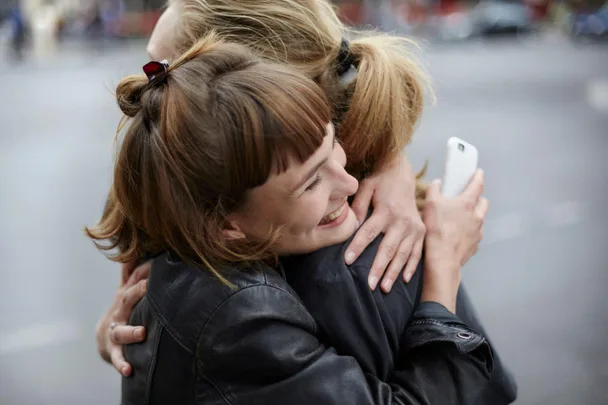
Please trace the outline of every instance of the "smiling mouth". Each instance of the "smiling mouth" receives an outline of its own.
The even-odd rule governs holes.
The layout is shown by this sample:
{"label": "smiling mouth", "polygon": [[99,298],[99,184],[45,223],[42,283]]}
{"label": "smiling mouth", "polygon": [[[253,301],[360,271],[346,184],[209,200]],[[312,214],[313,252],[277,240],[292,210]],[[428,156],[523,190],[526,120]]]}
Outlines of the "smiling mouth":
{"label": "smiling mouth", "polygon": [[330,223],[334,221],[340,217],[343,213],[346,208],[347,208],[348,204],[345,202],[343,205],[336,210],[324,217],[322,219],[319,224],[320,225],[325,225]]}

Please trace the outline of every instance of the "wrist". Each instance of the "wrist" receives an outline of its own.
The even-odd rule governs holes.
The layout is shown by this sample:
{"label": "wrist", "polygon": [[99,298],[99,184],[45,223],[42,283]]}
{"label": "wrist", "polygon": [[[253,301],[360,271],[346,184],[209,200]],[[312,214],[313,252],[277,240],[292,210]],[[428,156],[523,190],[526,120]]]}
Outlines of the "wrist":
{"label": "wrist", "polygon": [[456,299],[462,275],[460,270],[460,266],[452,263],[442,263],[432,264],[425,261],[423,284],[421,296],[421,302],[432,301],[437,302],[445,306],[450,312],[455,313],[456,303]]}
{"label": "wrist", "polygon": [[420,302],[434,302],[442,305],[450,312],[454,314],[456,313],[456,295],[448,291],[442,291],[431,288],[427,288],[423,287]]}
{"label": "wrist", "polygon": [[456,262],[443,260],[439,261],[432,260],[428,260],[428,256],[426,256],[425,267],[425,274],[429,274],[427,277],[440,280],[454,279],[456,277],[460,282],[461,272],[461,264]]}
{"label": "wrist", "polygon": [[395,163],[399,165],[405,176],[405,180],[404,184],[408,187],[414,189],[416,182],[416,176],[410,163],[405,154],[400,154]]}

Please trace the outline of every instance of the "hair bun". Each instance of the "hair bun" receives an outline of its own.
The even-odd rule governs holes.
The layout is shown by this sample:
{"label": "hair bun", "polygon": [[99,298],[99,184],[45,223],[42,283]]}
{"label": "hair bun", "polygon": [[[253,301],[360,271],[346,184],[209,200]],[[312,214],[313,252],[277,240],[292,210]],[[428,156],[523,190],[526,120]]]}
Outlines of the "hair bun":
{"label": "hair bun", "polygon": [[145,76],[140,75],[138,76],[130,76],[121,80],[116,89],[116,99],[119,107],[124,114],[129,117],[134,117],[142,110],[142,96],[145,88],[148,83],[148,81]]}

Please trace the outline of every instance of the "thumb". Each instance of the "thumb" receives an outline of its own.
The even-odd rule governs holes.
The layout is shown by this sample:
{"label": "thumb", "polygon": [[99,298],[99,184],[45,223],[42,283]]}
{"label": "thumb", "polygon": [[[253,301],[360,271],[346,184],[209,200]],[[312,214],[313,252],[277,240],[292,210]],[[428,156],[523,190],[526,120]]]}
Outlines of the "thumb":
{"label": "thumb", "polygon": [[431,183],[427,190],[426,197],[428,199],[436,198],[440,196],[441,194],[441,180],[437,179],[436,179],[431,182]]}

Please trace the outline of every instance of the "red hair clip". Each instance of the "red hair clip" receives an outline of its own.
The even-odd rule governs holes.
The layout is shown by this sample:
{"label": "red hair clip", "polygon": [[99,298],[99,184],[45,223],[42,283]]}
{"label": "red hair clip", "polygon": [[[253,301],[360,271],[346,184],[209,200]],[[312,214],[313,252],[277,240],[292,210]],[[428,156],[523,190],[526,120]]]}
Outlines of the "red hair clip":
{"label": "red hair clip", "polygon": [[168,72],[169,64],[168,60],[164,60],[159,62],[157,61],[152,61],[144,65],[143,68],[144,73],[147,75],[149,83],[158,78],[164,78]]}

